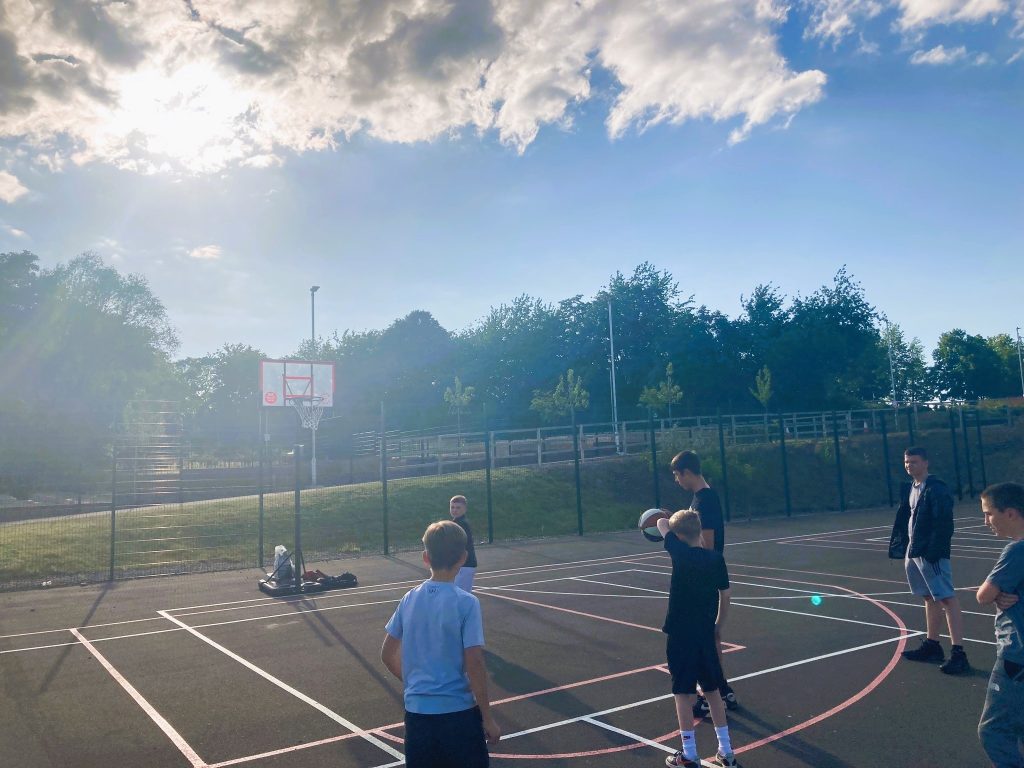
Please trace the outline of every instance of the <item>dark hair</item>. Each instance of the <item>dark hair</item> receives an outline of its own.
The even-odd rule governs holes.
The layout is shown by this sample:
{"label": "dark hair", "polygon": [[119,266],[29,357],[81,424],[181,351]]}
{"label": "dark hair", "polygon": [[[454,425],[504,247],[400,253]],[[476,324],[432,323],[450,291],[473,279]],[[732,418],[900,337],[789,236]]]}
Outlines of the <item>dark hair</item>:
{"label": "dark hair", "polygon": [[467,548],[467,536],[463,529],[457,524],[449,519],[431,524],[427,528],[422,539],[423,544],[432,568],[443,570],[448,570],[458,564],[460,558]]}
{"label": "dark hair", "polygon": [[988,486],[981,494],[981,498],[988,502],[1000,512],[1010,508],[1016,509],[1020,514],[1024,516],[1024,485],[1014,482],[1003,482]]}
{"label": "dark hair", "polygon": [[679,453],[672,460],[670,466],[672,471],[681,473],[688,470],[695,475],[701,475],[701,470],[700,459],[694,451],[687,450]]}
{"label": "dark hair", "polygon": [[906,449],[904,453],[905,456],[918,456],[927,461],[928,459],[928,454],[925,448],[918,446],[911,446]]}

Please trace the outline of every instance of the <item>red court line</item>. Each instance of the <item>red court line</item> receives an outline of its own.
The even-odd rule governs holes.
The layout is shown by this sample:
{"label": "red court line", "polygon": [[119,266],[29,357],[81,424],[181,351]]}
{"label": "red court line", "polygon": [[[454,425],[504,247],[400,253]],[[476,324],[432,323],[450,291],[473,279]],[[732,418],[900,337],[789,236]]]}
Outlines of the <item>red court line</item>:
{"label": "red court line", "polygon": [[792,583],[804,584],[812,586],[823,586],[833,589],[838,589],[867,600],[886,613],[894,620],[901,635],[891,658],[881,672],[867,685],[854,695],[829,710],[780,732],[763,738],[734,750],[737,755],[775,741],[807,728],[850,707],[875,690],[891,673],[899,661],[906,645],[908,628],[896,613],[880,602],[856,591],[835,585],[817,584],[788,579]]}

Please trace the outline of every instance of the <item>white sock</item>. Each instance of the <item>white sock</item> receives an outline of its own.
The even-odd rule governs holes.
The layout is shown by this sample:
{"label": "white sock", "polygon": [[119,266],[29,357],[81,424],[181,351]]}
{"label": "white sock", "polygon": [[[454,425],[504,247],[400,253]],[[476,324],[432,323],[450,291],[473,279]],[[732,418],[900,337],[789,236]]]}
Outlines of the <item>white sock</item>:
{"label": "white sock", "polygon": [[715,731],[718,741],[720,754],[727,756],[732,754],[731,742],[728,727],[728,726],[715,727]]}
{"label": "white sock", "polygon": [[695,731],[690,730],[688,731],[681,731],[683,756],[688,760],[697,760],[697,751],[695,735]]}

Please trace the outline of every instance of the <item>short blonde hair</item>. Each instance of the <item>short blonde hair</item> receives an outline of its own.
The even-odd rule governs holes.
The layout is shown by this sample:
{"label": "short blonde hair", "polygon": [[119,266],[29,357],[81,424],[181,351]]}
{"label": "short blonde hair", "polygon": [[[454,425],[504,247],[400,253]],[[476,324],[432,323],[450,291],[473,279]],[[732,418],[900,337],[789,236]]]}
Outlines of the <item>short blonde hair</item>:
{"label": "short blonde hair", "polygon": [[669,519],[669,526],[672,532],[678,536],[688,541],[695,539],[700,537],[702,529],[701,519],[697,511],[690,509],[676,511]]}
{"label": "short blonde hair", "polygon": [[443,570],[449,570],[458,564],[461,557],[467,548],[467,536],[463,529],[457,524],[449,520],[442,520],[428,526],[422,538],[423,545],[432,568]]}
{"label": "short blonde hair", "polygon": [[455,495],[450,499],[450,503],[457,502],[461,503],[466,506],[467,500],[464,495]]}

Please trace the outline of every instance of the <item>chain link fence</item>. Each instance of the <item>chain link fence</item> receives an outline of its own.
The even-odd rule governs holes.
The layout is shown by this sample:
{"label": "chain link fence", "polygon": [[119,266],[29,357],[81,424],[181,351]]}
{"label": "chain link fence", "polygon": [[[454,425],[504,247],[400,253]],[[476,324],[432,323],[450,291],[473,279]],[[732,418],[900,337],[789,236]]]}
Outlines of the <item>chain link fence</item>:
{"label": "chain link fence", "polygon": [[450,496],[466,495],[475,539],[485,543],[633,528],[642,509],[654,506],[678,509],[689,505],[689,495],[675,485],[668,466],[673,453],[691,448],[701,455],[705,477],[720,491],[727,520],[893,505],[903,480],[902,451],[911,444],[927,448],[933,472],[946,480],[961,499],[969,499],[991,482],[1024,478],[1024,410],[919,406],[899,409],[777,414],[745,414],[468,432],[410,432],[382,429],[318,442],[318,487],[310,487],[310,442],[287,442],[301,431],[252,442],[249,459],[226,462],[197,461],[189,456],[187,434],[149,434],[122,439],[94,462],[106,464],[106,474],[92,467],[89,483],[32,504],[0,503],[0,590],[225,569],[268,568],[278,543],[291,550],[298,544],[307,562],[416,549],[428,523],[446,517]]}

